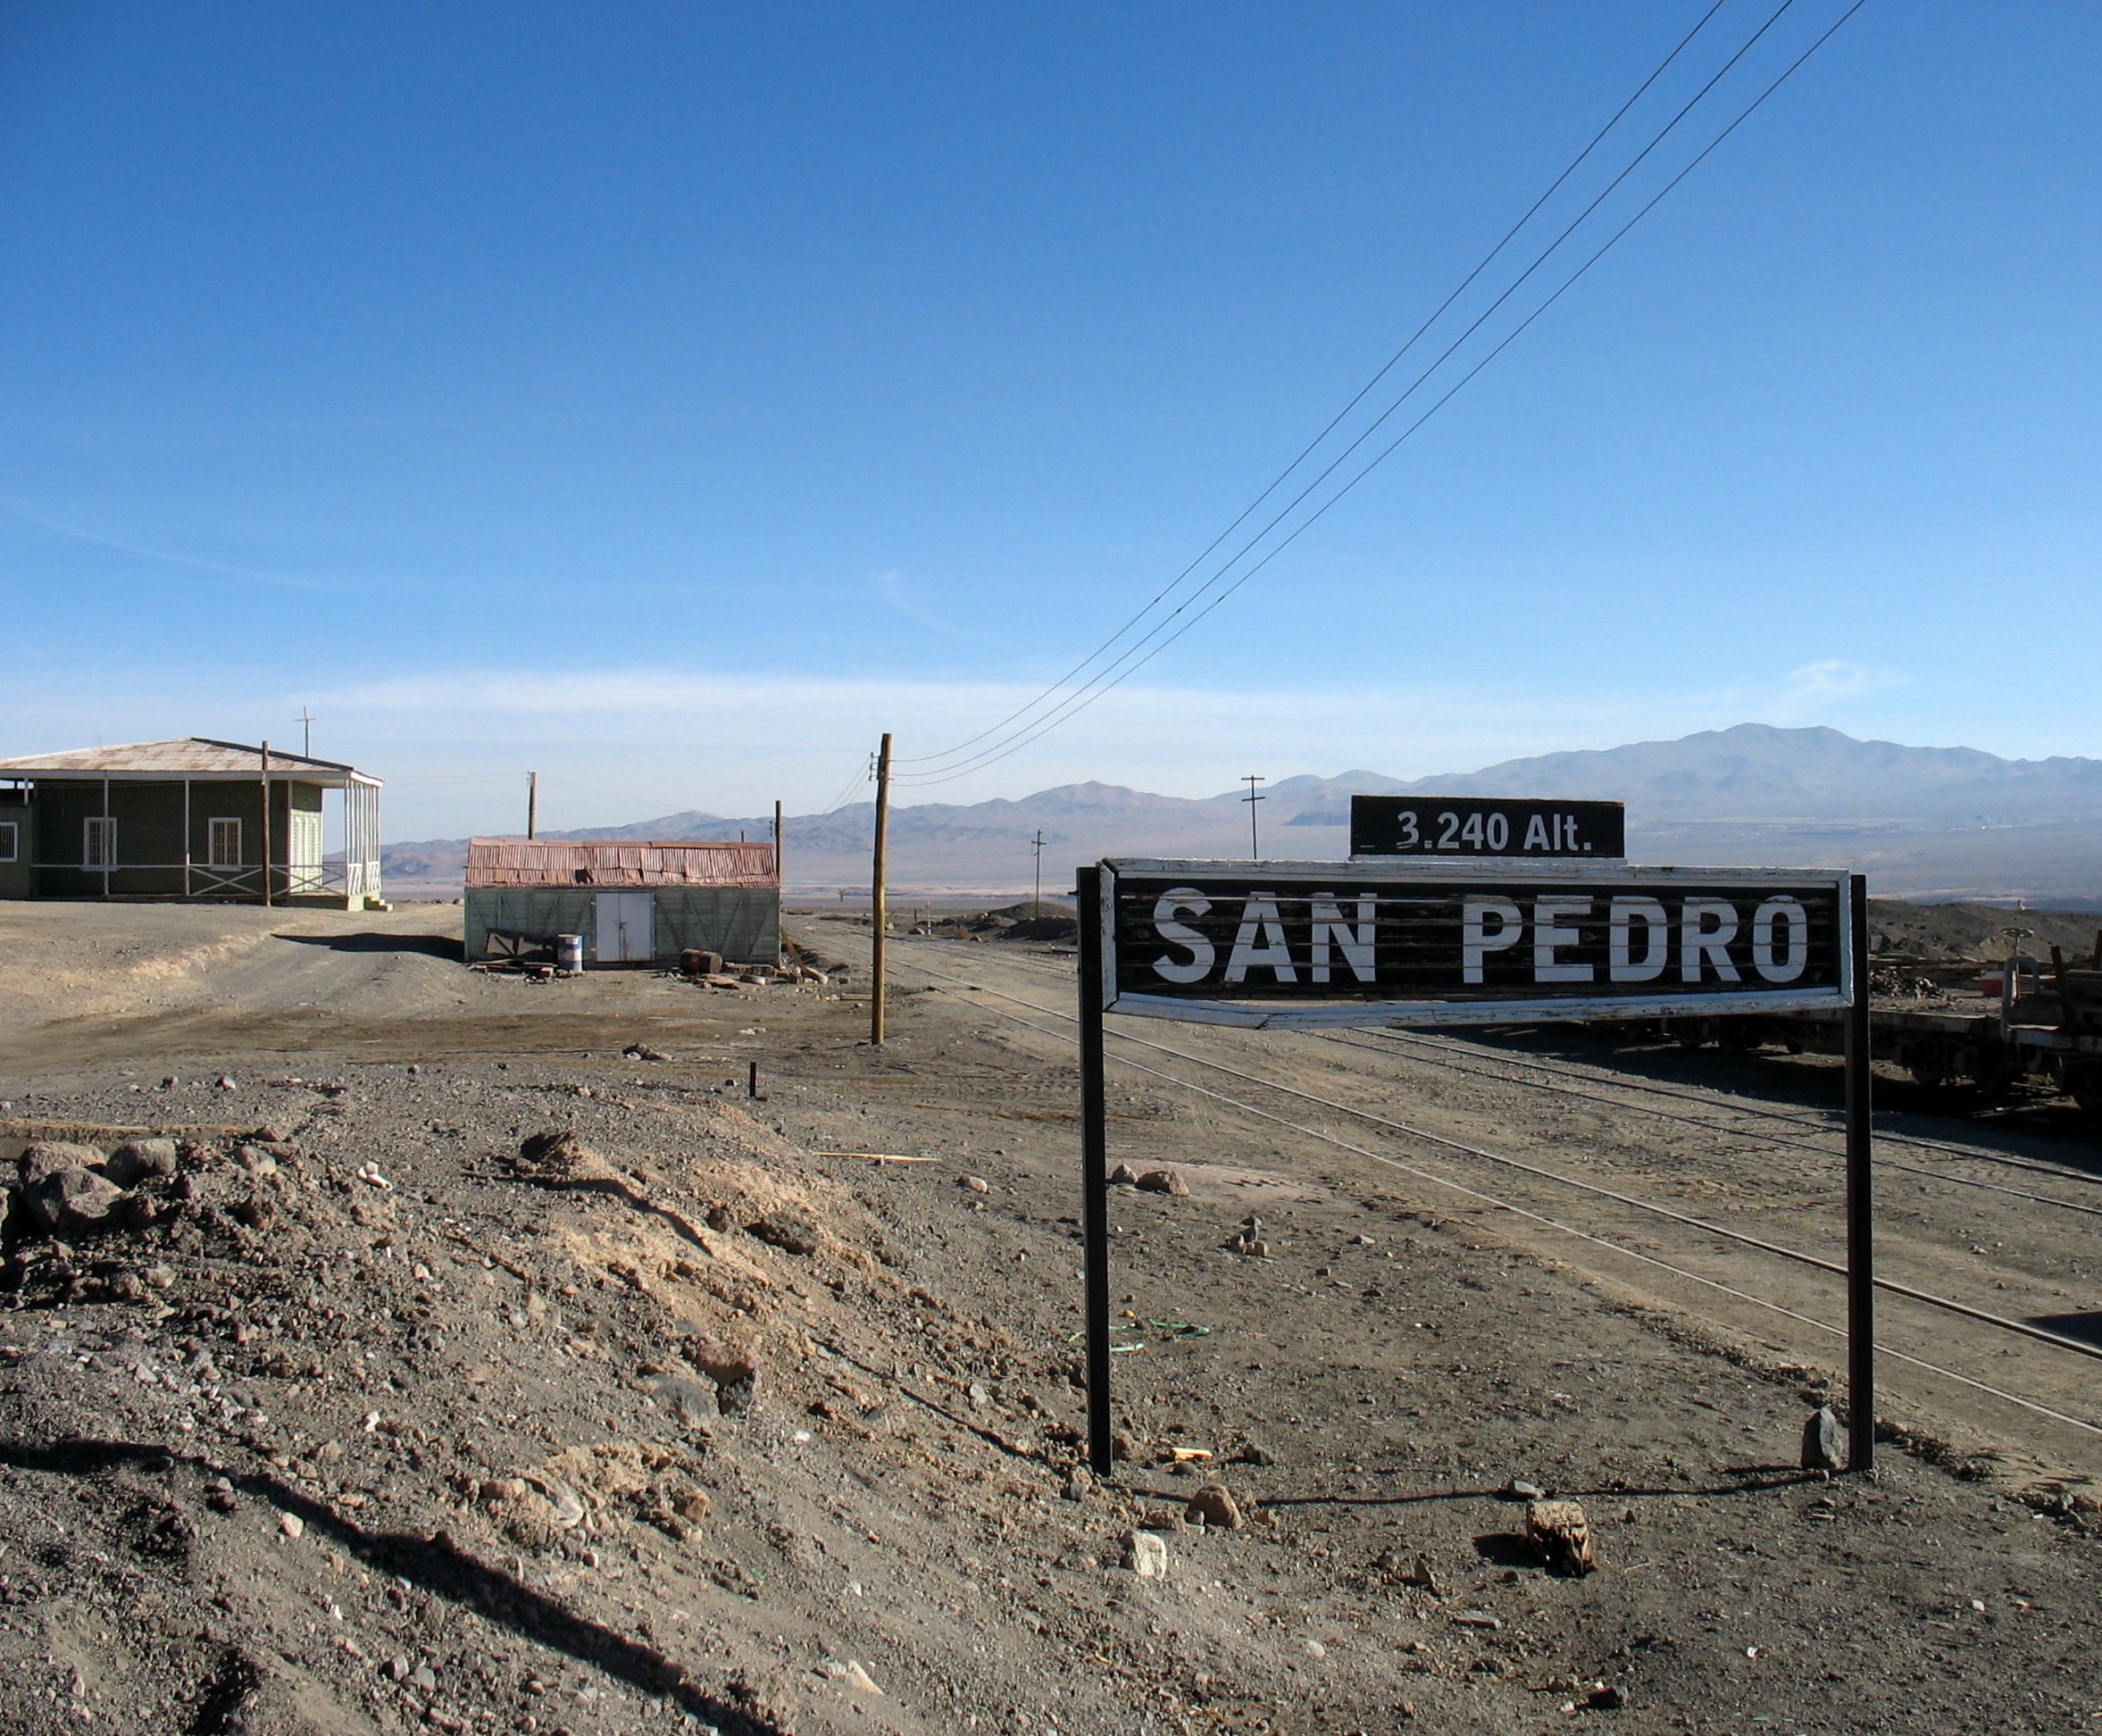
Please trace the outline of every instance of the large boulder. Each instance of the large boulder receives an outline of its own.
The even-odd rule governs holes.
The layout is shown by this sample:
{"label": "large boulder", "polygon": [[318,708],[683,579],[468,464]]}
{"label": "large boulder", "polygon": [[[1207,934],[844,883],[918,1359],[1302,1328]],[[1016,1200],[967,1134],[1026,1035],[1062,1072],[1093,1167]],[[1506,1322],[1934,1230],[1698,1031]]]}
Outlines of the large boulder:
{"label": "large boulder", "polygon": [[102,1175],[83,1168],[66,1168],[23,1188],[23,1202],[31,1217],[41,1228],[55,1235],[72,1235],[106,1228],[113,1207],[124,1198],[124,1191]]}
{"label": "large boulder", "polygon": [[172,1139],[151,1138],[129,1141],[117,1148],[102,1166],[104,1173],[119,1187],[130,1188],[145,1181],[173,1177],[178,1166],[178,1147]]}
{"label": "large boulder", "polygon": [[19,1160],[21,1180],[24,1189],[32,1189],[67,1170],[100,1170],[105,1162],[103,1152],[94,1147],[62,1142],[43,1142],[29,1145]]}

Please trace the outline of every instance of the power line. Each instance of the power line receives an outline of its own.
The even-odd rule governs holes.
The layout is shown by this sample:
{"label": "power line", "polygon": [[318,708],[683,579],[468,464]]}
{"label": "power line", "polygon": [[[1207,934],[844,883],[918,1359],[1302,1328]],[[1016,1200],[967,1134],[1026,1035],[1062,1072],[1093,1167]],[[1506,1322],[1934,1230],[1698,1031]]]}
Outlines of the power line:
{"label": "power line", "polygon": [[[1220,590],[1143,656],[1137,655],[1229,575],[1232,568],[1286,514],[1282,514],[1098,676],[1041,719],[963,764],[910,779],[920,785],[947,782],[982,769],[1020,750],[1089,705],[1156,657],[1251,580],[1347,496],[1552,306],[1767,100],[1866,2],[1855,3],[1531,313],[1462,375],[1458,380],[1249,568]],[[1298,497],[1302,501],[1347,455],[1347,450]]]}
{"label": "power line", "polygon": [[932,755],[911,756],[904,764],[924,764],[950,757],[1001,730],[1040,705],[1092,664],[1187,579],[1298,469],[1462,296],[1591,154],[1624,116],[1679,57],[1728,0],[1714,0],[1704,14],[1510,228],[1401,346],[1261,492],[1179,573],[1102,643],[1038,697],[1006,717],[951,747]]}

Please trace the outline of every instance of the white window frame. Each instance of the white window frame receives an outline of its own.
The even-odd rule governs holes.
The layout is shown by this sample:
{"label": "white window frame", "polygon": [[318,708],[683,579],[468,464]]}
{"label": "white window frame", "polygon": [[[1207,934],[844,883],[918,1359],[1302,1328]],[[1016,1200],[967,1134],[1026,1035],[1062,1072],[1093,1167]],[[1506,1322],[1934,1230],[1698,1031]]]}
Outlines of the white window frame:
{"label": "white window frame", "polygon": [[19,860],[19,822],[0,820],[0,864],[13,864]]}
{"label": "white window frame", "polygon": [[[213,868],[243,866],[243,847],[242,822],[238,816],[213,816],[208,821],[208,864]],[[222,857],[219,847],[221,827],[232,827],[233,855],[230,859]]]}
{"label": "white window frame", "polygon": [[90,816],[84,821],[83,845],[83,867],[90,871],[100,872],[116,867],[117,824],[114,816]]}

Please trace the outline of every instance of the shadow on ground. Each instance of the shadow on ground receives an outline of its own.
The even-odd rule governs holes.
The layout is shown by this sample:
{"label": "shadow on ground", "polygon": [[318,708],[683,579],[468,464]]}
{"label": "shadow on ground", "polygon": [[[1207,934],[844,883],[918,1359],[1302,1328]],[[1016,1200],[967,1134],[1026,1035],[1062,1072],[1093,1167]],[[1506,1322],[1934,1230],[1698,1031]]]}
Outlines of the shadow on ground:
{"label": "shadow on ground", "polygon": [[349,934],[277,934],[273,938],[300,945],[323,947],[335,952],[356,954],[422,954],[457,963],[464,963],[464,941],[453,936],[388,933],[381,931],[362,931]]}
{"label": "shadow on ground", "polygon": [[[411,1533],[365,1530],[313,1498],[267,1474],[234,1476],[235,1487],[328,1536],[371,1566],[502,1624],[533,1642],[563,1653],[650,1696],[665,1699],[730,1736],[780,1736],[779,1726],[698,1687],[663,1654],[574,1613],[512,1576],[475,1559],[442,1532],[428,1539]],[[77,1440],[40,1446],[21,1443],[0,1444],[0,1463],[30,1472],[88,1478],[129,1469],[163,1476],[180,1463],[204,1478],[216,1473],[205,1462],[148,1443]]]}

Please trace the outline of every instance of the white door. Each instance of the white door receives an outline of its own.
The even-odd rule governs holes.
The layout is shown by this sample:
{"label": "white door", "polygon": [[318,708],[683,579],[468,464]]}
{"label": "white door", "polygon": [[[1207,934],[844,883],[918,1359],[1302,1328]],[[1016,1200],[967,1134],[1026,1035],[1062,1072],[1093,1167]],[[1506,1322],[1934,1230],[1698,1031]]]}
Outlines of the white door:
{"label": "white door", "polygon": [[294,809],[289,815],[289,834],[288,841],[288,891],[296,894],[319,893],[322,889],[322,815],[318,812]]}
{"label": "white door", "polygon": [[654,895],[647,892],[599,892],[595,897],[596,951],[597,963],[649,962],[654,956]]}

